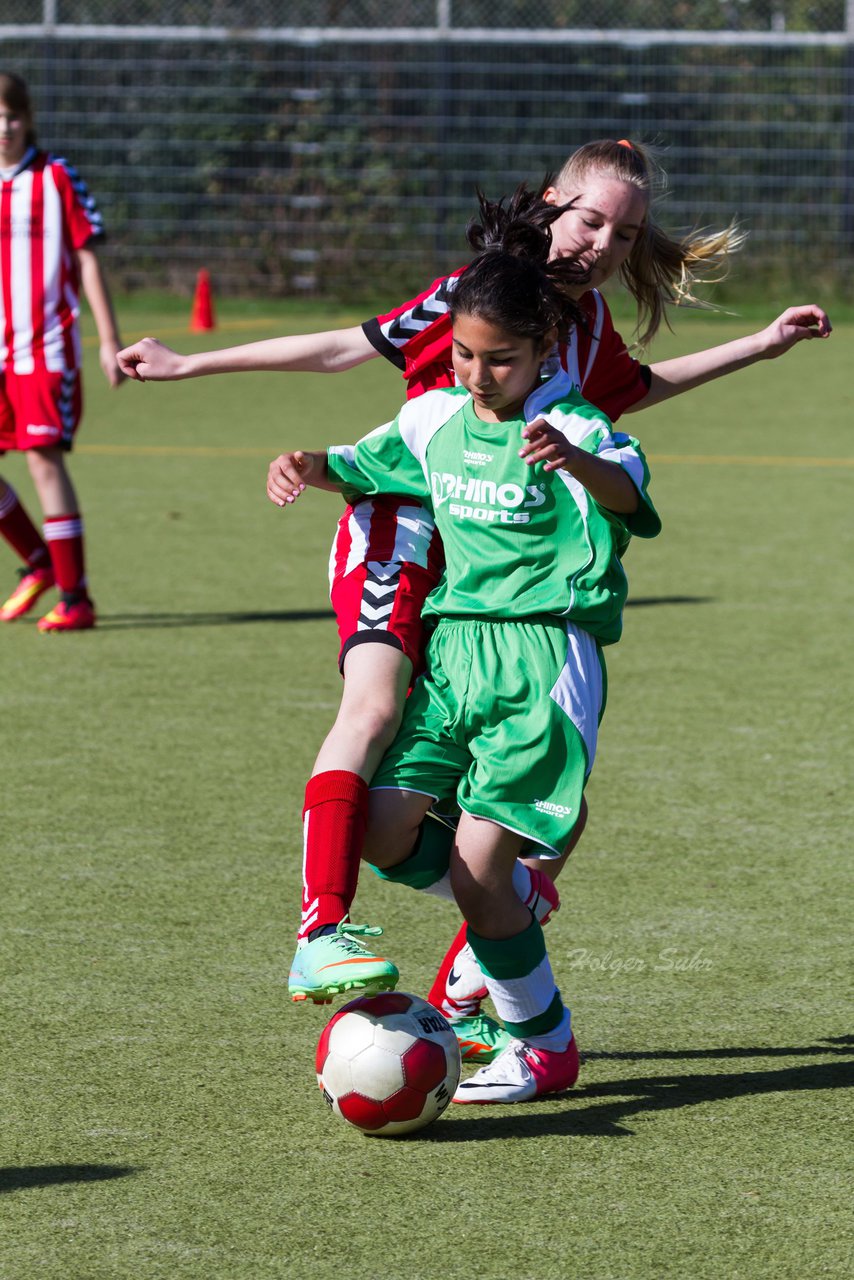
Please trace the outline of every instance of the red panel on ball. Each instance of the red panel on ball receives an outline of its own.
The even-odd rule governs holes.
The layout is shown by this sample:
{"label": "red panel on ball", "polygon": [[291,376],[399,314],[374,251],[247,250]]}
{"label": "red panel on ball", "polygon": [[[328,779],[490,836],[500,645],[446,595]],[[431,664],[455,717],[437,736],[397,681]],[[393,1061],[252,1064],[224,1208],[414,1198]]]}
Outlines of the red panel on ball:
{"label": "red panel on ball", "polygon": [[431,1040],[422,1039],[413,1043],[403,1054],[401,1060],[404,1078],[408,1085],[428,1093],[443,1081],[448,1071],[445,1050],[441,1045]]}
{"label": "red panel on ball", "polygon": [[364,996],[352,1001],[345,1007],[346,1011],[361,1011],[372,1017],[380,1018],[388,1015],[405,1013],[409,1010],[412,1002],[410,996],[404,993],[392,992],[387,992],[372,996]]}
{"label": "red panel on ball", "polygon": [[346,1009],[342,1009],[335,1013],[324,1029],[319,1040],[316,1053],[316,1070],[317,1074],[321,1074],[323,1066],[327,1056],[330,1036],[333,1028],[336,1024],[346,1012]]}
{"label": "red panel on ball", "polygon": [[367,1098],[357,1093],[348,1093],[338,1099],[337,1104],[341,1114],[347,1121],[364,1131],[371,1132],[381,1129],[388,1121],[388,1117],[384,1108],[384,1104]]}
{"label": "red panel on ball", "polygon": [[426,1104],[426,1094],[418,1088],[405,1087],[384,1100],[382,1106],[388,1122],[399,1122],[417,1119],[421,1114]]}

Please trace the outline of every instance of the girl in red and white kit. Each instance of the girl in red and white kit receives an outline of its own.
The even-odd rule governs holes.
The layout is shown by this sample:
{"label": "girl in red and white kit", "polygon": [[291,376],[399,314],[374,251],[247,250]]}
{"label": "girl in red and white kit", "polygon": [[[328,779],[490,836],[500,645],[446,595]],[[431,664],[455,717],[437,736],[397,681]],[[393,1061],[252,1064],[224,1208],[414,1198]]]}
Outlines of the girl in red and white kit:
{"label": "girl in red and white kit", "polygon": [[23,450],[44,514],[43,534],[39,532],[11,486],[0,478],[0,534],[22,560],[19,585],[0,608],[0,621],[12,621],[26,614],[47,590],[57,585],[61,600],[37,623],[40,631],[79,631],[95,626],[95,613],[85,573],[83,519],[66,462],[81,415],[82,403],[78,296],[81,284],[92,311],[100,342],[100,364],[111,386],[117,387],[124,378],[116,359],[121,343],[105,279],[93,246],[104,235],[100,215],[76,171],[65,161],[37,149],[29,94],[25,82],[15,75],[0,72],[0,452]]}

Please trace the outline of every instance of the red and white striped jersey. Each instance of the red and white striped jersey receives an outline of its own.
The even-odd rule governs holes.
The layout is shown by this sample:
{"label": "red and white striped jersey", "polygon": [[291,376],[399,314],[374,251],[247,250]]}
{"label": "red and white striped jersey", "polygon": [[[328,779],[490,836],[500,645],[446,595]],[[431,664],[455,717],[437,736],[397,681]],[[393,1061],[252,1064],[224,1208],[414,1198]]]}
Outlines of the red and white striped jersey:
{"label": "red and white striped jersey", "polygon": [[[560,344],[552,360],[544,365],[544,373],[556,373],[558,359],[580,393],[613,421],[647,394],[651,380],[648,367],[631,357],[620,334],[616,331],[607,303],[598,290],[588,290],[578,302],[587,319],[587,329],[573,327],[568,343]],[[428,390],[455,385],[452,357],[451,325],[448,309],[450,295],[463,269],[435,281],[425,292],[386,314],[364,322],[362,329],[377,351],[401,369],[407,384],[407,399]]]}
{"label": "red and white striped jersey", "polygon": [[75,252],[103,233],[101,217],[82,180],[68,162],[31,148],[11,175],[0,175],[0,367],[23,375],[42,369],[56,373],[80,368],[80,348],[78,326],[80,281]]}

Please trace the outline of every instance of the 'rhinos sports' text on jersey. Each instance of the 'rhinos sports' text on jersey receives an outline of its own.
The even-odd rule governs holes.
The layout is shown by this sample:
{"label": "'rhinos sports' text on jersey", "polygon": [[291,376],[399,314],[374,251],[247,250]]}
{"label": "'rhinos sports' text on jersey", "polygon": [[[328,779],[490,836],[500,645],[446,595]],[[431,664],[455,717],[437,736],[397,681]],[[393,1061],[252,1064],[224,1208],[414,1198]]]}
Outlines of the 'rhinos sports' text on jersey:
{"label": "'rhinos sports' text on jersey", "polygon": [[[545,614],[568,617],[605,644],[618,640],[627,587],[620,559],[632,534],[648,538],[657,535],[661,524],[647,493],[648,467],[636,440],[613,429],[608,419],[579,395],[564,371],[543,382],[529,397],[521,417],[496,424],[479,420],[468,392],[461,388],[431,391],[407,403],[394,421],[375,430],[354,446],[329,449],[329,477],[343,488],[351,502],[359,495],[390,493],[418,497],[432,511],[445,548],[446,575],[427,601],[424,614],[443,617],[522,618]],[[639,491],[639,506],[627,517],[603,509],[568,471],[531,467],[519,456],[522,426],[543,416],[576,446],[622,467]]]}

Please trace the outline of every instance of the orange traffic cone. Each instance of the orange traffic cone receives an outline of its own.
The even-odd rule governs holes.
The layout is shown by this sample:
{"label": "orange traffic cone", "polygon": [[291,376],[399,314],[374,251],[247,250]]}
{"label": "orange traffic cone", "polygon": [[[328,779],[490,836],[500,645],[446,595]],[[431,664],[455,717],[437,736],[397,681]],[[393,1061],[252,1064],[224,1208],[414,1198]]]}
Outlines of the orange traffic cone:
{"label": "orange traffic cone", "polygon": [[200,269],[198,274],[189,327],[191,332],[201,332],[215,329],[215,321],[209,272],[205,269]]}

